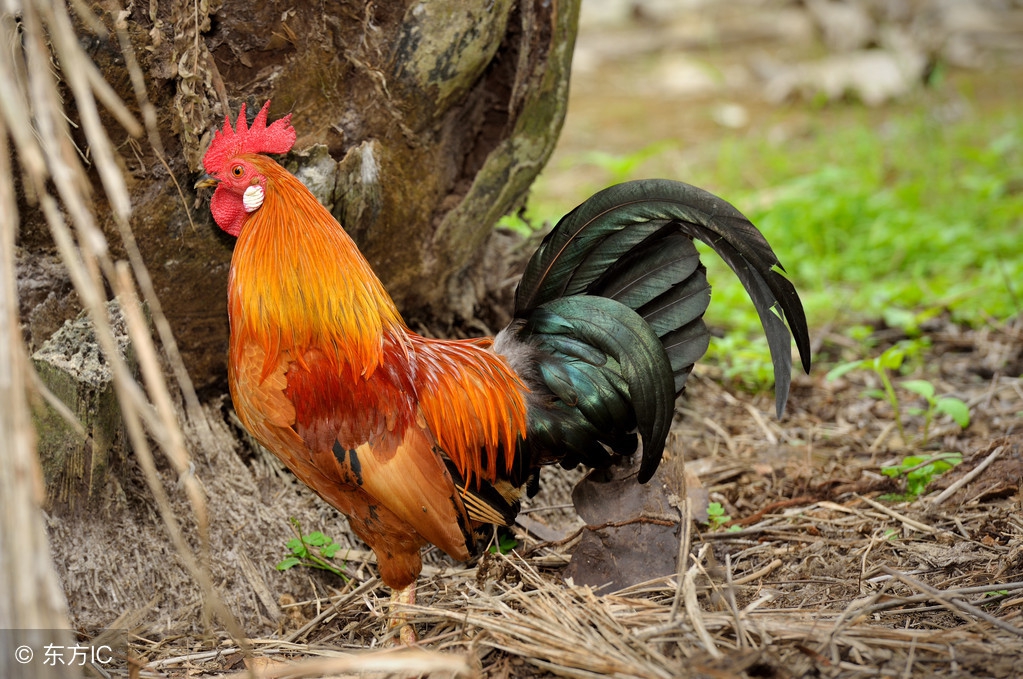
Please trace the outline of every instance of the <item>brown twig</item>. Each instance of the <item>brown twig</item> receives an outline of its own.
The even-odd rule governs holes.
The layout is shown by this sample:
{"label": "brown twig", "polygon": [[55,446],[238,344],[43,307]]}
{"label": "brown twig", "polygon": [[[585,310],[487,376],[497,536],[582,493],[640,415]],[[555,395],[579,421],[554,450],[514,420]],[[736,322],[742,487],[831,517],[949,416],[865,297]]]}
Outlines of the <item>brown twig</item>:
{"label": "brown twig", "polygon": [[607,522],[602,524],[584,525],[565,537],[553,542],[548,542],[542,543],[537,547],[546,547],[550,548],[562,546],[570,543],[576,539],[586,530],[597,531],[609,528],[617,528],[635,524],[649,524],[669,527],[677,525],[677,522],[669,520],[652,517],[640,516],[628,520]]}
{"label": "brown twig", "polygon": [[939,531],[933,527],[910,518],[882,504],[864,496],[855,494],[855,497],[881,512],[899,521],[905,525],[911,528],[919,531],[933,534]]}
{"label": "brown twig", "polygon": [[731,520],[724,525],[731,526],[736,525],[747,526],[758,522],[766,515],[788,507],[812,504],[818,501],[818,498],[808,495],[803,495],[795,498],[773,502],[768,504],[753,514],[744,518]]}
{"label": "brown twig", "polygon": [[999,457],[1005,448],[1005,446],[998,446],[979,464],[973,469],[950,485],[930,502],[935,506],[940,505],[957,492],[962,487],[971,482],[981,474]]}

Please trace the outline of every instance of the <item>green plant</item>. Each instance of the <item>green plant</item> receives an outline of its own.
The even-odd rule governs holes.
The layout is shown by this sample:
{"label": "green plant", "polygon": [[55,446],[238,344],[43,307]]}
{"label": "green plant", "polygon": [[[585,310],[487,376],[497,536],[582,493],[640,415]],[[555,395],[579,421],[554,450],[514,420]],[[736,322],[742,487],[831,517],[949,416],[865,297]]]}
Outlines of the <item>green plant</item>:
{"label": "green plant", "polygon": [[922,444],[927,445],[930,426],[936,414],[948,414],[963,428],[969,425],[970,418],[968,405],[956,397],[937,397],[932,382],[920,379],[902,381],[896,385],[892,380],[891,373],[899,371],[907,358],[920,356],[930,343],[924,338],[904,340],[890,347],[876,357],[856,360],[837,365],[825,376],[829,382],[855,370],[867,370],[875,372],[883,388],[866,391],[867,395],[886,401],[893,411],[893,417],[902,438],[907,439],[902,415],[903,411],[902,403],[896,391],[896,386],[925,398],[928,405],[925,409],[911,408],[907,412],[916,415],[923,415],[925,419],[922,434]]}
{"label": "green plant", "polygon": [[706,355],[707,359],[720,365],[724,379],[737,384],[748,393],[758,393],[770,389],[774,382],[774,370],[768,345],[763,335],[750,337],[743,333],[736,332],[720,337],[712,337]]}
{"label": "green plant", "polygon": [[707,512],[708,518],[706,522],[712,529],[720,528],[731,520],[731,516],[726,514],[722,505],[717,502],[710,502],[707,507]]}
{"label": "green plant", "polygon": [[934,385],[926,380],[917,379],[903,381],[898,385],[902,388],[922,396],[928,404],[926,408],[912,408],[909,412],[916,415],[923,415],[925,419],[923,430],[923,439],[925,443],[928,439],[929,429],[931,422],[936,414],[945,414],[949,416],[963,429],[969,426],[970,420],[970,413],[968,405],[959,398],[949,396],[937,397]]}
{"label": "green plant", "polygon": [[496,544],[492,544],[488,549],[489,553],[494,553],[507,554],[518,546],[518,541],[509,533],[503,532],[499,532],[496,539]]}
{"label": "green plant", "polygon": [[[732,520],[731,516],[725,513],[723,506],[717,502],[710,502],[707,507],[707,512],[708,518],[704,523],[714,530],[725,528],[728,523]],[[738,525],[733,525],[726,528],[727,532],[736,532],[743,528]]]}
{"label": "green plant", "polygon": [[514,213],[503,216],[498,220],[497,227],[511,231],[523,237],[528,237],[535,231],[537,227],[527,220],[519,213]]}
{"label": "green plant", "polygon": [[899,465],[881,467],[881,472],[886,476],[898,479],[903,477],[906,487],[905,494],[896,496],[890,495],[883,497],[889,500],[915,500],[935,478],[962,462],[962,453],[954,452],[946,452],[930,456],[913,455],[905,457]]}
{"label": "green plant", "polygon": [[930,306],[918,311],[904,309],[894,306],[882,308],[881,315],[886,325],[892,328],[899,328],[909,336],[916,337],[921,333],[921,326],[927,321],[939,316],[944,308],[940,306]]}
{"label": "green plant", "polygon": [[292,527],[297,535],[286,544],[292,555],[284,559],[275,566],[277,570],[284,571],[297,566],[303,566],[332,572],[348,583],[349,579],[342,571],[346,568],[343,562],[338,567],[329,561],[342,547],[320,531],[316,531],[303,535],[298,520],[291,518]]}
{"label": "green plant", "polygon": [[583,155],[583,161],[595,165],[609,173],[608,184],[612,185],[626,181],[634,177],[639,167],[649,160],[661,154],[673,145],[670,141],[661,141],[642,147],[636,151],[626,154],[615,154],[602,151],[591,151]]}

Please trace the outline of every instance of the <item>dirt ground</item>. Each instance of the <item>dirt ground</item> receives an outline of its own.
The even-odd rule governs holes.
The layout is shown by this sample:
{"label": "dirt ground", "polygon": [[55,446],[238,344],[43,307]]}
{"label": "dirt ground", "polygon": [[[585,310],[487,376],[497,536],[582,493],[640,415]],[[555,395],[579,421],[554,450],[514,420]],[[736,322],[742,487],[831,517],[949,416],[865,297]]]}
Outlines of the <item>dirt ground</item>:
{"label": "dirt ground", "polygon": [[[968,403],[973,419],[965,430],[946,418],[936,418],[922,442],[923,417],[906,413],[901,433],[890,407],[863,392],[880,386],[872,372],[856,371],[829,382],[823,373],[858,349],[838,327],[812,327],[814,372],[795,377],[785,418],[775,420],[771,394],[750,396],[705,365],[697,367],[669,439],[668,459],[685,458],[690,506],[680,548],[692,556],[678,574],[653,579],[609,595],[566,584],[561,577],[580,524],[567,495],[577,474],[547,474],[547,489],[529,508],[534,534],[517,530],[518,547],[507,555],[493,554],[468,567],[429,553],[415,606],[405,609],[421,640],[417,649],[389,649],[388,592],[373,572],[372,555],[344,535],[337,515],[288,480],[274,460],[232,445],[218,452],[237,481],[208,481],[245,504],[218,518],[238,528],[238,547],[254,565],[243,574],[219,573],[219,585],[236,577],[251,594],[240,616],[250,621],[252,659],[228,635],[202,623],[194,591],[185,605],[137,600],[138,609],[164,606],[159,620],[130,625],[131,676],[348,676],[359,671],[401,676],[740,677],[1008,677],[1023,676],[1023,331],[1021,318],[966,330],[939,316],[921,328],[932,344],[910,372]],[[720,121],[722,100],[754,114],[773,106],[741,76],[689,94],[666,95],[643,73],[683,83],[681,62],[654,58],[674,52],[643,47],[638,30],[614,33],[598,26],[586,29],[563,141],[538,192],[540,199],[574,201],[574,193],[606,180],[606,168],[568,166],[587,150],[626,152],[669,138],[698,140],[672,161],[676,170],[713,152],[714,139],[735,130]],[[336,527],[349,581],[310,569],[272,570],[291,529],[274,517],[299,516],[305,529]],[[879,471],[911,454],[934,454],[959,451],[964,462],[932,482],[915,501],[892,499],[907,488]],[[1023,88],[1019,67],[953,73],[972,90],[975,104],[1004,101]],[[725,75],[751,54],[717,48],[697,54]],[[905,337],[878,322],[874,337],[878,352]],[[789,116],[846,115],[841,106],[823,110],[791,106]],[[709,501],[720,505],[727,520],[699,523]],[[534,535],[537,521],[549,528],[542,541]],[[81,600],[96,587],[79,582]]]}
{"label": "dirt ground", "polygon": [[[857,676],[1014,677],[1023,672],[1020,612],[1023,605],[1023,528],[1020,481],[1023,476],[1023,435],[1015,433],[1023,406],[1023,384],[1018,377],[1023,359],[1023,327],[1019,323],[966,332],[936,323],[930,334],[935,342],[920,372],[970,404],[976,416],[967,431],[942,421],[933,428],[928,452],[962,451],[965,462],[932,483],[924,497],[909,503],[884,497],[906,489],[877,470],[919,449],[900,440],[889,409],[861,394],[873,381],[862,372],[828,383],[821,374],[796,379],[787,417],[773,421],[769,396],[754,398],[722,386],[711,370],[699,370],[673,432],[673,455],[682,454],[710,500],[721,503],[737,530],[700,524],[691,538],[692,565],[683,577],[661,578],[599,598],[587,588],[566,586],[558,576],[573,542],[539,543],[520,532],[520,548],[508,556],[490,556],[474,567],[462,570],[436,559],[419,586],[419,604],[410,615],[419,628],[422,648],[454,654],[488,676]],[[385,591],[368,575],[336,593],[290,608],[281,637],[265,641],[266,662],[365,649],[381,643]],[[841,335],[818,334],[819,357],[835,352],[845,341]],[[224,669],[223,658],[213,665],[193,664],[193,669]],[[555,495],[537,504],[541,512],[559,499]],[[906,432],[919,429],[919,418],[908,418]],[[553,520],[568,537],[573,526]]]}
{"label": "dirt ground", "polygon": [[[968,402],[975,417],[966,431],[943,419],[932,424],[929,444],[920,446],[921,417],[906,416],[901,438],[889,407],[862,393],[877,385],[872,373],[858,371],[828,382],[821,371],[795,379],[786,418],[775,421],[770,394],[754,397],[725,385],[712,368],[698,368],[673,429],[667,459],[685,457],[694,516],[707,501],[719,503],[730,519],[717,525],[693,521],[684,537],[692,557],[679,575],[656,578],[608,595],[565,583],[562,576],[581,524],[567,507],[571,473],[548,473],[547,488],[525,515],[549,527],[545,542],[518,528],[518,547],[507,555],[491,554],[467,568],[433,552],[418,586],[418,605],[405,610],[420,634],[418,651],[394,651],[386,621],[389,593],[374,575],[372,556],[358,547],[342,551],[350,581],[308,570],[266,577],[267,596],[280,607],[275,630],[251,640],[256,657],[246,662],[234,641],[190,633],[166,636],[143,624],[129,646],[148,676],[245,676],[246,666],[264,676],[341,676],[367,671],[448,676],[822,677],[1015,677],[1023,673],[1023,434],[1018,430],[1023,404],[1023,325],[1018,321],[967,331],[937,319],[925,329],[934,343],[914,372]],[[964,462],[932,482],[919,500],[899,501],[905,484],[878,472],[911,453],[933,454],[960,450]],[[817,360],[836,359],[849,340],[842,335],[822,330],[814,335]],[[264,476],[274,497],[303,491],[273,480]],[[338,526],[336,515],[320,510],[319,525]],[[882,342],[896,342],[900,335],[880,332]]]}

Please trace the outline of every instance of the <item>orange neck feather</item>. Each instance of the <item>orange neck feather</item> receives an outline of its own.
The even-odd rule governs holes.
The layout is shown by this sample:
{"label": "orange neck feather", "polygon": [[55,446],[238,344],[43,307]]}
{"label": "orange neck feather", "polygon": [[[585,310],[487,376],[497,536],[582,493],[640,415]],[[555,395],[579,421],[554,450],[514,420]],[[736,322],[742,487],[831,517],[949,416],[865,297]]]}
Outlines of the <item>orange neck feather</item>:
{"label": "orange neck feather", "polygon": [[384,333],[403,334],[405,327],[396,306],[350,237],[305,186],[272,159],[256,155],[247,157],[266,177],[264,204],[247,219],[240,232],[233,255],[229,285],[229,309],[233,341],[256,340],[267,350],[264,377],[275,367],[283,351],[291,351],[291,359],[301,361],[304,353],[314,347],[336,361],[339,367],[347,363],[355,373],[368,377],[381,364]]}

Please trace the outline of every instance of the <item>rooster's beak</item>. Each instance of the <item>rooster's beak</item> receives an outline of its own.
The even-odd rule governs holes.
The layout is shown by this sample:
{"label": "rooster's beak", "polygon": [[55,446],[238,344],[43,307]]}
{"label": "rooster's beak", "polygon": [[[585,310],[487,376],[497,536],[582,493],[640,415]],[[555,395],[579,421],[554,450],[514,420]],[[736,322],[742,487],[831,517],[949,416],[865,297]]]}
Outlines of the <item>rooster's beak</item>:
{"label": "rooster's beak", "polygon": [[193,189],[210,188],[217,186],[219,184],[220,180],[208,174],[204,174],[194,185]]}

